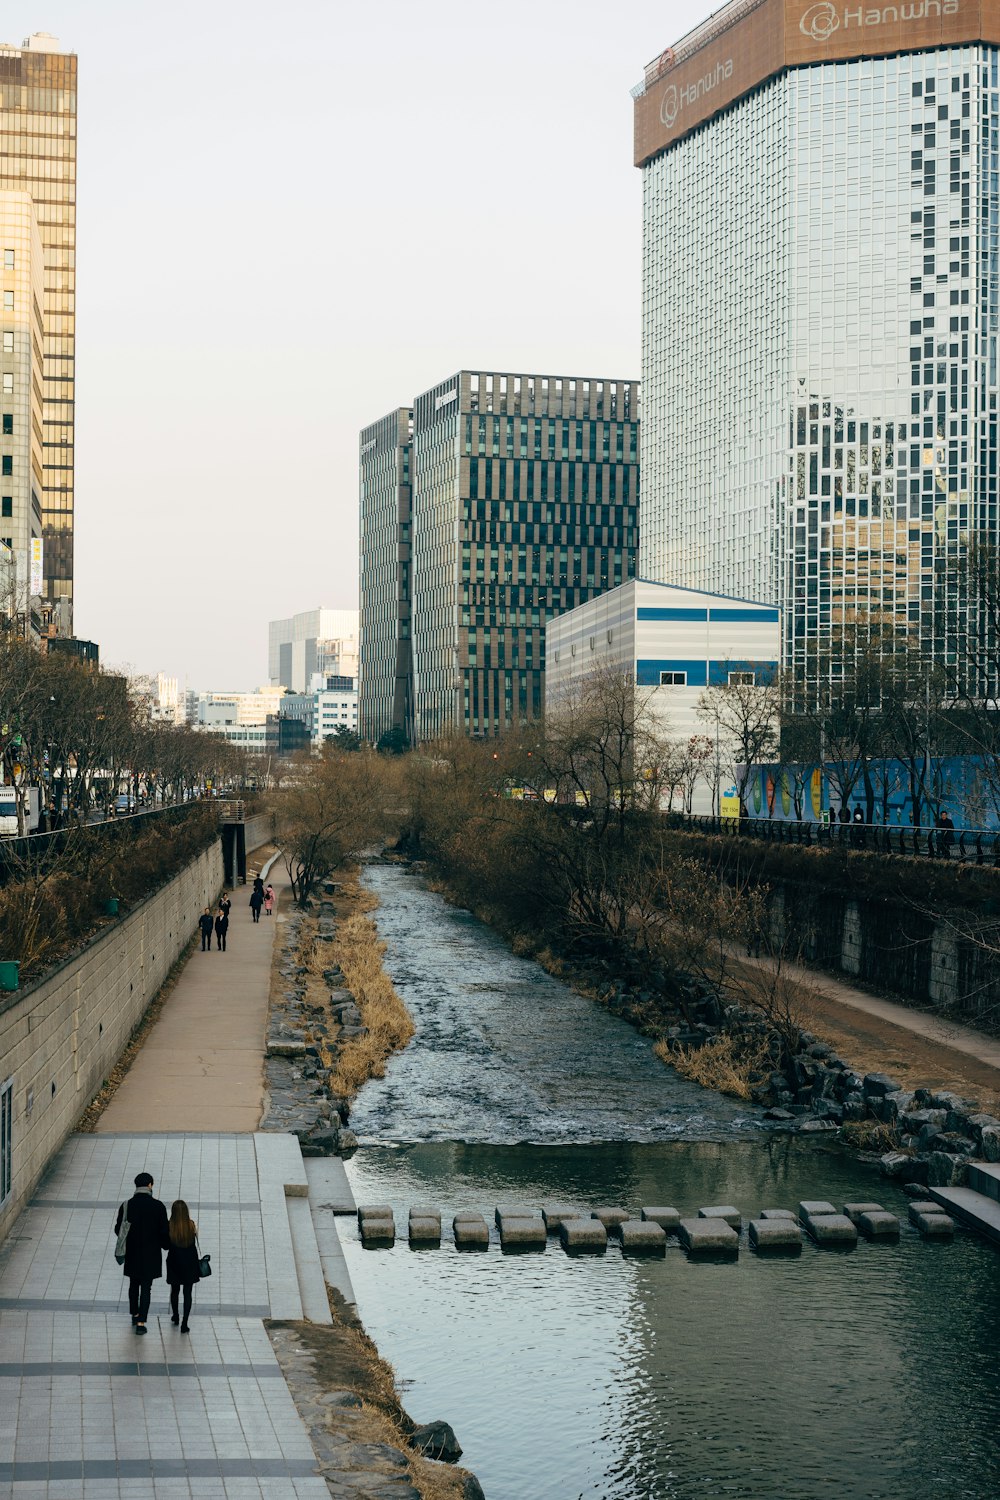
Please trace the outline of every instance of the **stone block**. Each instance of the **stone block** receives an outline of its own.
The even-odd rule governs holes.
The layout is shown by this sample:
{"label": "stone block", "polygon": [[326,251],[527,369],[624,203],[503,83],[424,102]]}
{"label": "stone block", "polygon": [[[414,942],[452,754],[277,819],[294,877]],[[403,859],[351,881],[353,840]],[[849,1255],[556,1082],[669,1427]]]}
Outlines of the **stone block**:
{"label": "stone block", "polygon": [[509,1208],[496,1207],[495,1212],[495,1222],[498,1228],[502,1228],[505,1219],[528,1220],[537,1219],[539,1223],[543,1222],[532,1209],[522,1206],[517,1206]]}
{"label": "stone block", "polygon": [[807,1230],[817,1245],[823,1247],[852,1246],[857,1243],[858,1233],[856,1226],[844,1215],[833,1214],[827,1215],[814,1214],[806,1222]]}
{"label": "stone block", "polygon": [[385,1203],[378,1205],[363,1205],[358,1207],[357,1214],[359,1226],[367,1219],[393,1219],[393,1208]]}
{"label": "stone block", "polygon": [[662,1227],[667,1234],[675,1234],[680,1220],[680,1214],[675,1208],[669,1207],[648,1206],[642,1208],[640,1212],[641,1221],[654,1223]]}
{"label": "stone block", "polygon": [[868,1240],[895,1240],[899,1238],[900,1224],[898,1217],[886,1210],[871,1210],[862,1213],[855,1222],[862,1233]]}
{"label": "stone block", "polygon": [[552,1203],[542,1205],[542,1217],[549,1234],[558,1234],[562,1223],[579,1217],[578,1211],[565,1206],[562,1206]]}
{"label": "stone block", "polygon": [[919,1228],[918,1219],[920,1215],[939,1214],[944,1212],[941,1206],[935,1201],[922,1198],[911,1202],[908,1206],[909,1223]]}
{"label": "stone block", "polygon": [[628,1212],[622,1208],[609,1206],[601,1206],[592,1211],[591,1217],[600,1221],[606,1229],[629,1220],[630,1216]]}
{"label": "stone block", "polygon": [[395,1240],[395,1227],[393,1218],[369,1218],[362,1221],[361,1228],[361,1237],[363,1246],[368,1247],[378,1246],[383,1247],[391,1247]]}
{"label": "stone block", "polygon": [[414,1245],[439,1245],[441,1238],[441,1224],[440,1215],[424,1218],[410,1216],[408,1227],[409,1244]]}
{"label": "stone block", "polygon": [[836,1211],[832,1203],[825,1200],[802,1200],[798,1206],[798,1219],[806,1224],[812,1216],[827,1216],[836,1215]]}
{"label": "stone block", "polygon": [[559,1230],[559,1236],[563,1249],[570,1253],[602,1253],[607,1249],[608,1235],[603,1223],[594,1218],[589,1219],[563,1220]]}
{"label": "stone block", "polygon": [[800,1253],[802,1246],[802,1232],[790,1213],[788,1217],[774,1218],[762,1218],[750,1221],[748,1230],[750,1246],[759,1251],[776,1251]]}
{"label": "stone block", "polygon": [[698,1217],[702,1219],[720,1219],[727,1223],[730,1227],[738,1233],[742,1226],[742,1217],[740,1211],[732,1205],[717,1205],[699,1208]]}
{"label": "stone block", "polygon": [[472,1249],[488,1249],[490,1242],[489,1227],[482,1216],[470,1216],[456,1217],[453,1222],[453,1229],[456,1247],[461,1250]]}
{"label": "stone block", "polygon": [[739,1236],[724,1219],[699,1217],[695,1219],[680,1219],[678,1227],[678,1236],[683,1247],[691,1255],[724,1255],[734,1257],[738,1254]]}
{"label": "stone block", "polygon": [[441,1213],[435,1208],[423,1206],[410,1207],[409,1214],[409,1220],[420,1219],[431,1219],[436,1220],[440,1229],[441,1217]]}
{"label": "stone block", "polygon": [[938,1205],[936,1213],[919,1213],[914,1220],[911,1214],[911,1220],[925,1238],[953,1238],[955,1227],[954,1222],[951,1217],[944,1213]]}
{"label": "stone block", "polygon": [[630,1254],[665,1254],[667,1238],[665,1229],[657,1223],[647,1220],[629,1220],[615,1226],[614,1233],[621,1242],[623,1253]]}
{"label": "stone block", "polygon": [[889,1094],[894,1094],[900,1091],[900,1085],[884,1073],[875,1072],[865,1075],[862,1084],[862,1091],[866,1097],[882,1097]]}
{"label": "stone block", "polygon": [[797,1216],[792,1210],[769,1208],[762,1210],[759,1217],[763,1220],[777,1220],[790,1221],[797,1224]]}
{"label": "stone block", "polygon": [[541,1218],[524,1218],[518,1219],[505,1214],[500,1225],[501,1248],[505,1250],[511,1248],[522,1249],[545,1250],[547,1235],[545,1223]]}
{"label": "stone block", "polygon": [[844,1205],[842,1213],[857,1225],[862,1214],[873,1212],[883,1212],[883,1205],[872,1202],[851,1202]]}

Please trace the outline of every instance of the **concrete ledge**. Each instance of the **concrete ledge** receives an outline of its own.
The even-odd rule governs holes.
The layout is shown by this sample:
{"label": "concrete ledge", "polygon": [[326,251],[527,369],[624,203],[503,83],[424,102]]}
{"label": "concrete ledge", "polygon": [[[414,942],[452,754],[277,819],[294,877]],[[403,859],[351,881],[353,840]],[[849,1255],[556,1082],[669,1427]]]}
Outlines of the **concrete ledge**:
{"label": "concrete ledge", "polygon": [[607,1231],[599,1219],[588,1219],[565,1220],[559,1228],[559,1237],[563,1248],[569,1253],[604,1253],[607,1247],[608,1239]]}
{"label": "concrete ledge", "polygon": [[813,1214],[806,1222],[807,1230],[816,1244],[823,1247],[852,1247],[857,1244],[858,1232],[856,1226],[844,1215],[834,1213],[829,1215]]}
{"label": "concrete ledge", "polygon": [[885,1210],[863,1212],[856,1221],[857,1226],[867,1239],[893,1241],[898,1240],[900,1232],[900,1223],[898,1217]]}
{"label": "concrete ledge", "polygon": [[786,1218],[758,1219],[749,1221],[748,1234],[750,1246],[759,1252],[779,1252],[798,1254],[802,1248],[802,1232],[792,1216]]}
{"label": "concrete ledge", "polygon": [[680,1219],[678,1226],[678,1234],[682,1245],[690,1255],[706,1254],[725,1255],[734,1257],[738,1254],[739,1236],[724,1219],[699,1217],[695,1219]]}
{"label": "concrete ledge", "polygon": [[621,1242],[623,1253],[637,1255],[665,1255],[667,1236],[664,1227],[651,1221],[629,1220],[616,1226],[613,1232]]}
{"label": "concrete ledge", "polygon": [[844,1204],[843,1211],[844,1215],[857,1225],[862,1215],[872,1213],[884,1213],[883,1205],[872,1202],[853,1202]]}
{"label": "concrete ledge", "polygon": [[738,1233],[742,1226],[742,1216],[739,1210],[731,1205],[701,1207],[698,1211],[698,1217],[706,1219],[720,1219],[724,1221]]}
{"label": "concrete ledge", "polygon": [[657,1224],[668,1234],[676,1234],[680,1219],[679,1211],[671,1207],[648,1206],[640,1209],[640,1221]]}
{"label": "concrete ledge", "polygon": [[592,1211],[591,1218],[598,1220],[607,1230],[616,1225],[628,1221],[630,1217],[629,1213],[622,1208],[610,1206],[601,1206]]}

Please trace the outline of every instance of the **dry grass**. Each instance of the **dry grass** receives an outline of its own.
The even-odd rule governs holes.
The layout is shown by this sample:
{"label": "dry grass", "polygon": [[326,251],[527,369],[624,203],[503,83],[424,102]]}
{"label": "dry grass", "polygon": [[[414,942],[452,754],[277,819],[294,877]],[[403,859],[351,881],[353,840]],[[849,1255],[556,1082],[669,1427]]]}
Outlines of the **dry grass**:
{"label": "dry grass", "polygon": [[893,1126],[876,1120],[866,1120],[846,1122],[841,1129],[841,1135],[851,1146],[860,1151],[882,1154],[899,1149],[899,1135]]}
{"label": "dry grass", "polygon": [[723,1033],[701,1047],[670,1046],[665,1040],[655,1043],[654,1052],[659,1058],[675,1068],[678,1073],[702,1086],[746,1100],[751,1099],[754,1080],[762,1074],[766,1075],[773,1070],[773,1062],[766,1037],[750,1036],[744,1037]]}

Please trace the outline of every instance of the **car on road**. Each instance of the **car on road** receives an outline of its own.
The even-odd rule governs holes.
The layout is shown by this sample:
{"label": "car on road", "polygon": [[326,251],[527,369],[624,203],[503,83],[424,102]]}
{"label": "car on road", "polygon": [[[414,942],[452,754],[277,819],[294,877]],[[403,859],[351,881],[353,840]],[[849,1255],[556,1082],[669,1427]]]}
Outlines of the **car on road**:
{"label": "car on road", "polygon": [[136,801],[134,797],[129,794],[120,794],[115,800],[113,811],[115,817],[126,816],[136,811]]}

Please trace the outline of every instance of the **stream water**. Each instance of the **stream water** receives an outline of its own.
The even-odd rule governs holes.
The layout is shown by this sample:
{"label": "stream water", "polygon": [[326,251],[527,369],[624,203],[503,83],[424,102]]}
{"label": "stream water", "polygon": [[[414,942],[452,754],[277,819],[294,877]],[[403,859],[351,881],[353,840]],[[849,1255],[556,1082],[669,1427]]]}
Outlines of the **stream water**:
{"label": "stream water", "polygon": [[[716,1496],[912,1500],[933,1496],[982,1500],[1000,1493],[998,1361],[1000,1266],[993,1248],[961,1232],[952,1244],[927,1244],[906,1225],[898,1245],[860,1245],[847,1255],[806,1247],[798,1259],[761,1260],[744,1248],[735,1264],[698,1264],[672,1246],[664,1259],[568,1259],[551,1241],[543,1255],[457,1254],[446,1232],[455,1211],[558,1201],[574,1205],[667,1203],[692,1212],[702,1205],[734,1202],[748,1217],[764,1206],[794,1207],[801,1198],[874,1199],[906,1218],[906,1199],[865,1165],[829,1146],[768,1133],[754,1111],[677,1079],[633,1030],[510,952],[495,935],[396,866],[372,866],[366,877],[383,902],[377,916],[389,972],[418,1025],[415,1040],[360,1096],[351,1122],[365,1143],[348,1167],[358,1202],[392,1202],[404,1236],[391,1251],[363,1251],[351,1221],[340,1220],[361,1318],[398,1375],[409,1411],[419,1421],[443,1417],[452,1423],[489,1500],[704,1500]],[[447,1238],[440,1249],[412,1253],[404,1241],[408,1209],[419,1202],[441,1209]]]}

